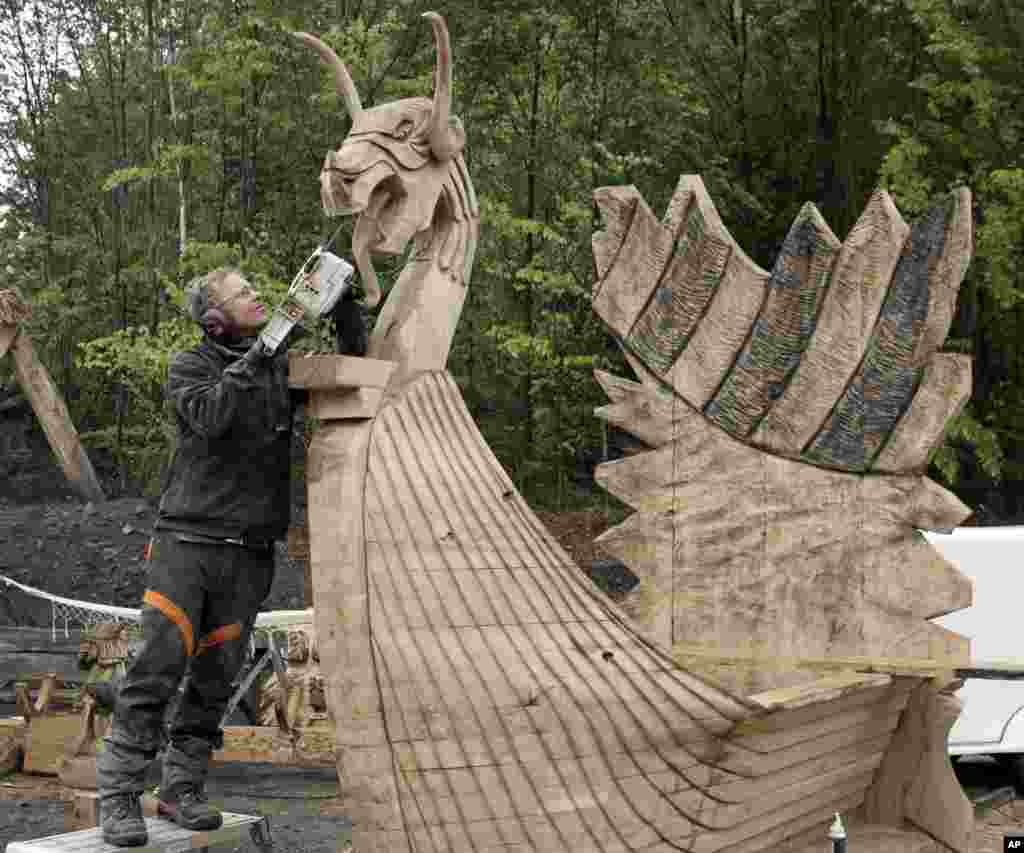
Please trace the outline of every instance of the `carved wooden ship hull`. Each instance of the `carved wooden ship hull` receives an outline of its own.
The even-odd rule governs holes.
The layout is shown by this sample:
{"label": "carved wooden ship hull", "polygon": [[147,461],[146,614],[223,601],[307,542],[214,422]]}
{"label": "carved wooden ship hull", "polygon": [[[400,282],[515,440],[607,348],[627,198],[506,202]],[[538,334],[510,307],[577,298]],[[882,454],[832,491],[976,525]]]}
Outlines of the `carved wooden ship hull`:
{"label": "carved wooden ship hull", "polygon": [[[428,12],[438,48],[434,98],[405,99],[364,109],[344,63],[327,45],[307,33],[299,36],[329,64],[353,128],[321,171],[321,195],[327,212],[354,211],[353,256],[370,293],[376,291],[372,257],[416,245],[378,318],[365,359],[293,357],[291,384],[309,389],[311,410],[323,421],[308,450],[306,473],[316,628],[328,708],[334,721],[341,799],[353,823],[354,850],[428,853],[626,853],[794,851],[811,838],[820,846],[834,811],[848,812],[867,800],[866,816],[899,828],[906,817],[965,853],[971,813],[945,758],[944,737],[956,708],[925,689],[923,679],[847,673],[788,690],[743,697],[679,666],[671,656],[673,637],[651,637],[597,590],[538,521],[488,448],[444,367],[472,271],[479,213],[463,154],[466,132],[451,111],[451,48],[442,17]],[[684,243],[695,249],[681,262],[697,269],[705,258],[742,278],[743,254],[701,240],[697,214],[713,210],[691,191],[678,211],[695,233],[692,242],[632,210],[596,249],[602,280],[595,302],[648,304],[648,287]],[[750,376],[730,389],[730,400],[752,400],[775,329],[754,354]],[[759,413],[723,405],[716,428],[744,430],[762,423]],[[648,510],[670,516],[677,511],[672,476],[666,488],[654,488]],[[785,312],[802,330],[815,302],[801,296]],[[715,287],[729,306],[752,301],[742,288]],[[725,311],[720,326],[739,346],[744,338]],[[840,427],[819,452],[851,444]],[[921,853],[932,843],[914,835],[901,849]],[[695,320],[715,316],[717,293]],[[676,566],[672,550],[654,555],[668,567]],[[655,376],[647,390],[660,395],[665,382]],[[663,355],[656,342],[633,353]],[[742,491],[724,499],[757,504]],[[674,333],[659,320],[650,334]],[[952,514],[940,499],[932,516]],[[633,540],[639,552],[652,546],[642,536]],[[636,429],[660,424],[637,416]],[[881,458],[864,450],[860,461]],[[910,372],[899,387],[915,385]],[[671,630],[683,619],[673,610]]]}
{"label": "carved wooden ship hull", "polygon": [[355,849],[434,851],[727,851],[796,850],[810,838],[822,839],[831,814],[859,807],[875,778],[917,679],[850,674],[799,690],[742,699],[677,666],[664,648],[647,640],[589,580],[535,517],[480,435],[450,375],[435,371],[420,375],[383,404],[373,421],[326,424],[310,449],[311,523],[322,501],[342,498],[359,523],[310,527],[321,659],[343,664],[324,673],[337,728],[342,794],[356,830]]}

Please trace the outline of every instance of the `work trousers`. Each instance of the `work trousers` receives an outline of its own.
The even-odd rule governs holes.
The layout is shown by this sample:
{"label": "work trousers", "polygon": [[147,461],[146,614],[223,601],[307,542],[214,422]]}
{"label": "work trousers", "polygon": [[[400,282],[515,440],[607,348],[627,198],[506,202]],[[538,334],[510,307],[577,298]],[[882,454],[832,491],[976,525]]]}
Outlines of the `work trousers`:
{"label": "work trousers", "polygon": [[170,794],[183,783],[203,783],[211,753],[223,744],[221,720],[231,695],[231,685],[244,662],[254,620],[271,587],[274,574],[274,549],[180,541],[176,533],[160,531],[151,541],[142,615],[143,645],[131,663],[118,693],[111,728],[96,762],[100,797],[122,792],[142,793],[148,769],[165,739],[165,714],[187,673],[184,692],[168,723],[169,743],[164,755],[161,794]]}

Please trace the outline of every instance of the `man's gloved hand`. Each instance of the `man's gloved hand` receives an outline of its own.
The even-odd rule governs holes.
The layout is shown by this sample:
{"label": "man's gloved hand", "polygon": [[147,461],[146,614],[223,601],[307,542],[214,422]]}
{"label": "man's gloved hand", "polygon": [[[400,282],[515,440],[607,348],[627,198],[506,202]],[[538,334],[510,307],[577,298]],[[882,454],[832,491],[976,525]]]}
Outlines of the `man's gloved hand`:
{"label": "man's gloved hand", "polygon": [[336,353],[342,355],[365,356],[368,349],[368,325],[367,310],[364,304],[355,297],[353,292],[350,288],[338,301],[330,315],[335,327],[336,345]]}
{"label": "man's gloved hand", "polygon": [[243,360],[249,365],[254,367],[259,364],[271,354],[264,346],[261,340],[257,339],[255,343],[244,353]]}

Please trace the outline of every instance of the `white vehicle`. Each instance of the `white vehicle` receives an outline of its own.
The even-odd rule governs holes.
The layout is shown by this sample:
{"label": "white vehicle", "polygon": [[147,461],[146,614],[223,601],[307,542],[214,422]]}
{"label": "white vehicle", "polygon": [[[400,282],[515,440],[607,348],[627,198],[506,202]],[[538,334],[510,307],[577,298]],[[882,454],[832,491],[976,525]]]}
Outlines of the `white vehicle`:
{"label": "white vehicle", "polygon": [[[960,527],[950,533],[925,532],[925,537],[974,584],[973,606],[933,620],[936,624],[970,638],[972,660],[979,663],[1011,661],[1019,665],[1024,663],[1024,526]],[[1024,680],[980,679],[968,679],[957,695],[965,707],[949,734],[948,751],[951,756],[989,754],[999,759],[1011,769],[1018,788],[1024,789]]]}

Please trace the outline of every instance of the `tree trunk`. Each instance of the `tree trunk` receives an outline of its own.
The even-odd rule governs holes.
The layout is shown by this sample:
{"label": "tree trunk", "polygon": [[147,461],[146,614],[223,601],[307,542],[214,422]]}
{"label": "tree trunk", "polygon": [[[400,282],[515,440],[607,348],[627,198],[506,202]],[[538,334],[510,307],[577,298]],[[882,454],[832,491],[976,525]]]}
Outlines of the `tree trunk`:
{"label": "tree trunk", "polygon": [[[158,62],[155,44],[154,0],[146,0],[147,45],[149,56],[149,102],[147,114],[146,141],[148,157],[155,162],[156,158],[155,141],[156,101],[159,75]],[[160,312],[160,289],[157,259],[157,236],[159,232],[156,211],[155,181],[150,180],[147,187],[148,191],[147,203],[148,211],[148,262],[152,283],[152,294],[151,313],[149,326],[151,334],[155,335],[159,324]]]}
{"label": "tree trunk", "polygon": [[818,110],[816,124],[816,196],[825,219],[837,233],[844,233],[852,223],[847,221],[847,205],[848,191],[841,161],[841,136],[838,131],[842,118],[840,67],[842,23],[839,19],[839,4],[834,0],[818,0]]}
{"label": "tree trunk", "polygon": [[748,15],[744,0],[735,0],[732,12],[734,16],[734,31],[736,39],[736,47],[739,53],[739,73],[736,96],[737,102],[737,117],[740,133],[740,148],[737,165],[738,174],[743,186],[748,192],[752,190],[751,184],[753,171],[749,134],[749,120],[746,99],[746,89],[749,66],[748,29]]}
{"label": "tree trunk", "polygon": [[[529,157],[527,177],[527,204],[526,215],[528,219],[534,219],[537,212],[537,196],[538,144],[541,80],[543,72],[543,47],[538,35],[531,94],[529,126]],[[521,460],[527,460],[533,457],[534,435],[532,394],[533,373],[532,366],[532,355],[527,354],[526,369],[520,381],[519,395],[524,407],[521,436]],[[532,282],[526,281],[521,306],[526,335],[532,336],[534,332],[534,298]],[[534,234],[527,234],[524,266],[530,266],[533,262],[536,250]],[[525,490],[525,479],[521,476],[520,489]]]}

